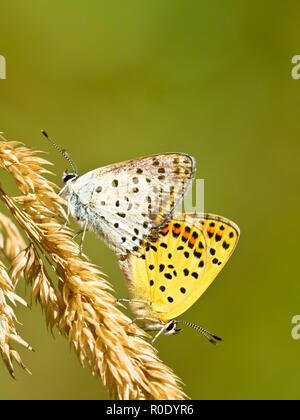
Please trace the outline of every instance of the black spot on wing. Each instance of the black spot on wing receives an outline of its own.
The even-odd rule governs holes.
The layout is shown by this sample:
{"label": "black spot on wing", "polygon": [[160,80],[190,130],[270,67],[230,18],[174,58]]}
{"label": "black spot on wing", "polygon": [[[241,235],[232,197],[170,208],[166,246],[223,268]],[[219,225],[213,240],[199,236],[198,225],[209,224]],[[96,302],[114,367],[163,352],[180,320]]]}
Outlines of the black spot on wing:
{"label": "black spot on wing", "polygon": [[231,245],[225,242],[227,241],[223,241],[222,246],[226,251],[229,247]]}

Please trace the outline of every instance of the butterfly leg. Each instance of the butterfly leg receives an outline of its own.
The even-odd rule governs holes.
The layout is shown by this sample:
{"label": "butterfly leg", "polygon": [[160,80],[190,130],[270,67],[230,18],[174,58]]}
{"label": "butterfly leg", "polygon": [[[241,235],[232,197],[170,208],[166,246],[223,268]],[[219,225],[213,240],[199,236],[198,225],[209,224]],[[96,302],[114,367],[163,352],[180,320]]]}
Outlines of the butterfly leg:
{"label": "butterfly leg", "polygon": [[165,324],[158,332],[154,337],[151,342],[153,344],[158,337],[162,334],[166,327]]}
{"label": "butterfly leg", "polygon": [[83,245],[84,240],[87,229],[88,222],[88,218],[85,222],[84,227],[82,233],[81,241],[80,246],[80,255],[82,255]]}
{"label": "butterfly leg", "polygon": [[68,184],[64,185],[62,189],[58,192],[58,195],[61,196],[62,194],[66,189],[67,187],[67,185]]}
{"label": "butterfly leg", "polygon": [[117,303],[122,302],[131,302],[131,299],[121,298],[122,299],[117,299]]}
{"label": "butterfly leg", "polygon": [[60,231],[66,227],[69,221],[70,211],[70,202],[68,199],[67,211],[67,215],[65,223],[59,228],[59,232]]}
{"label": "butterfly leg", "polygon": [[137,317],[133,319],[131,323],[133,324],[134,323],[137,321],[147,321],[147,320],[152,322],[155,321],[156,321],[156,319],[148,317]]}
{"label": "butterfly leg", "polygon": [[121,302],[136,303],[141,303],[149,305],[151,305],[151,302],[150,301],[134,299],[120,298],[121,299],[117,299],[117,303]]}
{"label": "butterfly leg", "polygon": [[78,232],[74,235],[73,236],[72,238],[73,240],[81,234],[83,234],[83,236],[81,240],[80,250],[81,250],[80,252],[82,252],[83,238],[84,240],[84,235],[88,229],[86,228],[84,229],[83,229]]}
{"label": "butterfly leg", "polygon": [[83,233],[83,230],[81,230],[75,234],[72,238],[73,239],[74,239],[78,236]]}

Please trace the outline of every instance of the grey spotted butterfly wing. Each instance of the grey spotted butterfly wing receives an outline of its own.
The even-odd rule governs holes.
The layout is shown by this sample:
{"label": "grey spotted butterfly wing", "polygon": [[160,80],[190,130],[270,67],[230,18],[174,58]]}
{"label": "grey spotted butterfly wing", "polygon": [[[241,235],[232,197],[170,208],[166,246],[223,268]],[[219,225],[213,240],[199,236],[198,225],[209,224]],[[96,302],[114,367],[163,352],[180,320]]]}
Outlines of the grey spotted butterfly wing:
{"label": "grey spotted butterfly wing", "polygon": [[148,238],[153,240],[155,236],[155,230],[171,218],[174,211],[190,187],[194,177],[196,168],[194,158],[186,154],[174,153],[160,154],[111,165],[94,170],[69,183],[64,193],[69,202],[69,206],[72,214],[82,225],[88,219],[88,229],[95,231],[111,246],[118,255],[123,256],[131,252],[137,252],[142,241]]}

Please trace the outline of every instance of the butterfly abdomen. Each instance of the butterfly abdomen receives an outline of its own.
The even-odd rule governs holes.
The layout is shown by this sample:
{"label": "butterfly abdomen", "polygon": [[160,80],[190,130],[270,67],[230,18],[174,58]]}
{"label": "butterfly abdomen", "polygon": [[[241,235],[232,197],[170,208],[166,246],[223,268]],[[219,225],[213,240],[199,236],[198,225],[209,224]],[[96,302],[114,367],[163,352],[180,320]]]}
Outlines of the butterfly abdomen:
{"label": "butterfly abdomen", "polygon": [[72,216],[80,225],[84,225],[85,222],[88,218],[88,207],[81,202],[78,195],[75,193],[71,191],[68,198],[69,202],[69,206],[70,212]]}

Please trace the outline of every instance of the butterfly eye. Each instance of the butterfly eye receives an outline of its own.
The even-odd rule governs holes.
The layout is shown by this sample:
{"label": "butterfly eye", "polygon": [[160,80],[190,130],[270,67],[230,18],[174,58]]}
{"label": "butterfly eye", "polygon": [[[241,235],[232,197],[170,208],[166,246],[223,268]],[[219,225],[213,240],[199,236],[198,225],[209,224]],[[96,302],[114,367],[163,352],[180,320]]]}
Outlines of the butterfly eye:
{"label": "butterfly eye", "polygon": [[167,332],[168,330],[168,332],[173,330],[175,327],[175,322],[173,321],[171,321],[168,325],[166,329]]}
{"label": "butterfly eye", "polygon": [[66,169],[63,174],[62,180],[63,184],[65,184],[72,179],[76,178],[77,176],[78,175],[73,172],[69,173],[68,172]]}
{"label": "butterfly eye", "polygon": [[170,321],[168,325],[166,326],[165,331],[165,335],[170,335],[178,333],[181,329],[176,329],[176,322],[174,321]]}

